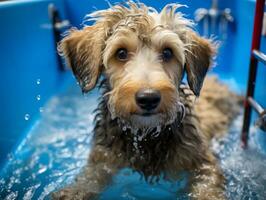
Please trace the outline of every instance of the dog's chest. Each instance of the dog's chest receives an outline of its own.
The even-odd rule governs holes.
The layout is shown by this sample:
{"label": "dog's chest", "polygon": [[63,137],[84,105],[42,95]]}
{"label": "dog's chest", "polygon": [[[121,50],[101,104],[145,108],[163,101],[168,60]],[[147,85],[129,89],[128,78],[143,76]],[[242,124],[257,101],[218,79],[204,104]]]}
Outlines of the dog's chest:
{"label": "dog's chest", "polygon": [[[120,151],[122,152],[126,161],[131,168],[142,173],[146,176],[157,176],[161,174],[161,172],[166,170],[167,166],[172,165],[171,162],[176,160],[176,150],[177,152],[180,140],[174,131],[167,127],[167,130],[162,130],[159,134],[155,135],[152,133],[147,134],[145,137],[140,137],[137,135],[131,135],[131,133],[124,133],[120,134],[120,139],[116,138],[111,148],[115,151]],[[121,149],[117,150],[117,147]]]}

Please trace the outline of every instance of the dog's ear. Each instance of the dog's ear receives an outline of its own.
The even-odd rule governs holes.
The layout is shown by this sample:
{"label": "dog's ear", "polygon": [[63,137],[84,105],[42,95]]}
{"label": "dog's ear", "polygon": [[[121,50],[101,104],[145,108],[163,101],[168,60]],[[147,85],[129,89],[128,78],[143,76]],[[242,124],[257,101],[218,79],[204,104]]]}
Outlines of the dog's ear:
{"label": "dog's ear", "polygon": [[188,31],[187,35],[189,43],[187,48],[186,55],[186,59],[185,70],[187,74],[187,77],[188,83],[191,89],[196,96],[199,96],[202,85],[206,74],[212,62],[213,57],[215,53],[215,48],[213,44],[208,40],[201,37],[192,31]]}
{"label": "dog's ear", "polygon": [[102,68],[102,51],[104,43],[104,27],[99,24],[95,24],[97,25],[89,26],[85,27],[81,30],[74,29],[70,30],[66,37],[59,43],[58,50],[60,54],[66,59],[67,63],[71,68],[83,92],[87,92],[94,88],[100,75]]}

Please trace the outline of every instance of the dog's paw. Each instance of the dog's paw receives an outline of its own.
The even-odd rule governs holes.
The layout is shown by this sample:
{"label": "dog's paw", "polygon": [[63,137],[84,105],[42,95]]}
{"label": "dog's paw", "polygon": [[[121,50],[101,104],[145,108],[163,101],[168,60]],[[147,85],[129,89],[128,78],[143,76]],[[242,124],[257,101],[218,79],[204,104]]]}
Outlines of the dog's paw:
{"label": "dog's paw", "polygon": [[92,200],[96,198],[97,194],[95,193],[90,192],[82,190],[76,189],[78,188],[74,188],[68,187],[70,188],[65,188],[56,192],[53,192],[51,195],[51,199],[56,200]]}

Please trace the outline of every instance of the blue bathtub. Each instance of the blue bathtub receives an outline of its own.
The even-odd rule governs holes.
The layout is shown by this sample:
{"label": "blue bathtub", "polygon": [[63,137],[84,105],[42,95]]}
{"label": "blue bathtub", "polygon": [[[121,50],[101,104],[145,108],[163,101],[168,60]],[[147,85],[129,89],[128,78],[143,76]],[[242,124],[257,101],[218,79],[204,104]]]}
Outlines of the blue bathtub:
{"label": "blue bathtub", "polygon": [[[32,130],[37,128],[42,120],[42,110],[55,96],[68,94],[68,90],[73,90],[78,97],[79,90],[74,78],[69,70],[61,70],[56,48],[56,39],[52,27],[52,22],[48,12],[48,6],[52,4],[58,9],[61,19],[68,19],[73,26],[80,27],[83,19],[86,14],[96,9],[102,9],[108,7],[108,3],[103,0],[93,0],[89,1],[77,0],[21,0],[19,1],[12,1],[0,2],[0,110],[1,111],[0,120],[0,183],[5,181],[4,177],[8,176],[10,164],[15,159],[23,159],[22,155],[26,155],[34,152],[29,152],[22,154],[19,152],[23,146],[27,137],[32,134]],[[252,33],[255,4],[255,0],[224,0],[219,2],[221,10],[227,7],[231,9],[234,19],[234,23],[229,25],[227,39],[224,40],[218,36],[218,40],[222,41],[216,61],[217,65],[210,73],[218,74],[221,79],[226,80],[231,87],[238,90],[239,94],[245,94],[247,82]],[[255,99],[266,108],[266,67],[259,64],[256,86]],[[194,18],[193,12],[200,7],[210,8],[211,0],[179,0],[179,3],[188,5],[188,8],[182,8],[181,12],[185,12],[188,18]],[[266,153],[266,134],[257,129],[254,141],[261,154]],[[160,10],[166,3],[170,3],[173,1],[152,1],[144,0],[143,2]],[[266,40],[262,37],[262,51],[266,52]],[[98,94],[94,91],[85,98],[96,98]],[[2,198],[7,197],[9,192],[2,190]],[[16,194],[13,199],[22,199],[22,194]],[[252,116],[253,121],[257,116],[254,112]],[[49,179],[42,178],[48,183]],[[17,188],[24,185],[17,184]],[[31,198],[36,199],[37,194]],[[200,31],[200,23],[197,27]],[[89,112],[93,108],[86,110]],[[87,156],[82,156],[83,160]],[[43,198],[48,198],[44,194]],[[109,1],[113,3],[117,1]]]}

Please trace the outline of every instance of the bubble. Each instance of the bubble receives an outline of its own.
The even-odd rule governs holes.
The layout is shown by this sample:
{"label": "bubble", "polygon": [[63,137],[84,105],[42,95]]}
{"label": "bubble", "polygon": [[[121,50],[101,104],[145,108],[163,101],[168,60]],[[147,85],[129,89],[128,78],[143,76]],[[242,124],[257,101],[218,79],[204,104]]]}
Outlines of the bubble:
{"label": "bubble", "polygon": [[41,114],[44,110],[44,108],[42,107],[41,108],[40,106],[39,111]]}
{"label": "bubble", "polygon": [[41,95],[37,95],[36,98],[39,102],[41,99]]}
{"label": "bubble", "polygon": [[127,130],[127,127],[125,126],[123,126],[122,130],[125,131]]}
{"label": "bubble", "polygon": [[30,115],[29,114],[25,114],[24,118],[27,122],[30,118]]}
{"label": "bubble", "polygon": [[41,80],[39,79],[36,80],[37,85],[40,85],[41,84]]}

